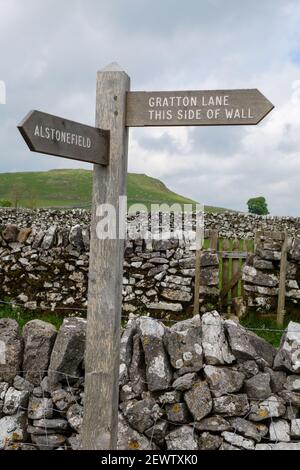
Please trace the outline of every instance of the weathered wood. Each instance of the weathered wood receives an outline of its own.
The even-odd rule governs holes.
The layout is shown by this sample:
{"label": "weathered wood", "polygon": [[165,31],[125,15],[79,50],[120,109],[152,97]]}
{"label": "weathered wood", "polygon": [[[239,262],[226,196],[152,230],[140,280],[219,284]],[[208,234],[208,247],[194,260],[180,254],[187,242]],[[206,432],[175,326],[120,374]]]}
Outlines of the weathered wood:
{"label": "weathered wood", "polygon": [[224,299],[228,294],[238,283],[241,277],[241,270],[239,267],[239,269],[231,279],[226,283],[222,289],[221,294],[221,298]]}
{"label": "weathered wood", "polygon": [[31,151],[51,155],[92,163],[104,165],[108,165],[109,149],[109,131],[96,128],[38,111],[31,111],[18,126],[19,130]]}
{"label": "weathered wood", "polygon": [[286,286],[287,264],[288,239],[287,233],[285,233],[285,238],[282,247],[281,254],[280,271],[279,294],[278,298],[277,319],[277,323],[278,327],[282,327],[284,322],[285,306]]}
{"label": "weathered wood", "polygon": [[243,252],[238,251],[234,252],[222,252],[221,250],[220,255],[221,255],[223,259],[234,259],[232,260],[241,259],[246,259],[248,255],[248,252],[246,251],[241,251]]}
{"label": "weathered wood", "polygon": [[130,92],[127,96],[127,107],[126,126],[201,126],[224,125],[254,125],[259,123],[274,107],[272,103],[264,97],[258,89],[246,89],[244,90],[219,90],[197,91],[177,91],[155,92]]}
{"label": "weathered wood", "polygon": [[[222,262],[222,286],[224,287],[228,285],[229,283],[229,259],[223,259]],[[223,250],[228,253],[230,247],[229,240],[225,239],[223,241]],[[228,296],[228,290],[225,295],[221,296],[221,301],[222,305],[227,305],[227,301],[226,296]]]}
{"label": "weathered wood", "polygon": [[[232,279],[234,279],[238,272],[239,274],[240,272],[240,259],[238,258],[233,258],[232,261]],[[239,293],[238,291],[239,283],[239,279],[232,287],[232,291],[231,298],[233,298],[238,297]],[[240,248],[240,244],[238,239],[234,239],[232,247],[233,252],[238,252]]]}
{"label": "weathered wood", "polygon": [[[86,373],[85,380],[85,391],[84,414],[82,437],[82,448],[89,450],[107,450],[116,449],[117,441],[119,379],[120,332],[121,317],[124,241],[118,238],[118,234],[123,228],[126,220],[118,220],[119,196],[126,195],[127,156],[128,136],[125,124],[126,93],[129,89],[130,83],[129,77],[114,65],[97,74],[97,86],[96,126],[110,130],[111,141],[110,150],[110,165],[106,167],[94,165],[93,201],[91,233],[87,336],[87,344],[85,362]],[[101,216],[107,215],[101,211],[102,204],[110,204],[112,211],[116,211],[117,233],[108,238],[101,237],[102,230],[97,226]],[[110,228],[114,230],[114,223]]]}
{"label": "weathered wood", "polygon": [[199,299],[200,293],[200,285],[201,265],[201,250],[197,248],[196,252],[195,267],[195,275],[194,296],[194,316],[198,315],[200,310],[200,303]]}
{"label": "weathered wood", "polygon": [[210,234],[210,249],[214,251],[217,251],[218,249],[218,244],[219,240],[218,235],[218,231],[214,230],[212,230]]}
{"label": "weathered wood", "polygon": [[[248,256],[251,251],[251,241],[249,240],[243,240],[242,247],[244,251],[248,252]],[[241,297],[244,297],[244,292],[245,294],[244,288],[244,284],[242,280],[241,282]],[[245,263],[246,262],[242,261],[241,272],[243,268],[243,267]]]}

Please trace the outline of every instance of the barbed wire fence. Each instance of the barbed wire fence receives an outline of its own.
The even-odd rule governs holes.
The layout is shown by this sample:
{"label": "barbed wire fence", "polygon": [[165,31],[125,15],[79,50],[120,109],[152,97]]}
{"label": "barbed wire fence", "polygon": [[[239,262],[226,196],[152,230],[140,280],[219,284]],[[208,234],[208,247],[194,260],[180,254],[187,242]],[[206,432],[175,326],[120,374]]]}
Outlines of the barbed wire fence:
{"label": "barbed wire fence", "polygon": [[[273,444],[281,442],[277,434],[276,423],[273,419],[271,409],[272,403],[278,404],[278,401],[271,398],[263,399],[256,399],[250,399],[251,405],[249,411],[242,417],[245,419],[249,418],[253,410],[252,407],[255,402],[263,404],[264,409],[269,408],[270,412],[268,418],[271,424],[276,441],[269,436],[262,436],[263,442]],[[177,422],[169,420],[166,416],[167,415],[166,406],[171,403],[165,403],[160,408],[158,412],[154,418],[153,427],[160,421],[165,422],[173,428],[181,427],[185,424],[193,428],[194,436],[196,439],[202,431],[197,430],[197,422],[189,423]],[[73,403],[82,407],[73,391],[70,381],[78,380],[80,377],[55,370],[48,369],[39,371],[41,380],[49,374],[54,373],[62,376],[72,397]],[[45,439],[45,444],[39,445],[32,442],[18,442],[24,446],[29,446],[38,449],[53,449],[53,445],[50,444],[46,418],[46,410],[43,410],[44,416],[44,426],[41,428],[45,431],[42,435]],[[284,333],[286,329],[254,327],[247,327],[243,326],[244,329],[251,332],[269,332]],[[67,307],[56,307],[50,312],[57,312],[70,311],[74,312],[87,313],[87,307]],[[10,302],[6,300],[0,300],[0,306],[8,306],[12,308],[24,308],[24,305],[14,302]],[[66,417],[66,411],[60,410],[56,406],[46,409],[57,415],[62,417]],[[179,320],[166,319],[149,316],[151,318],[166,323],[177,324]],[[19,406],[17,412],[29,413],[32,409],[28,407]],[[152,435],[149,439],[151,448],[153,446],[155,438],[153,429]],[[240,435],[237,428],[232,426],[231,430],[233,435]],[[291,399],[289,402],[285,401],[293,414],[293,404]],[[130,320],[129,315],[122,315],[122,319],[126,321]],[[295,328],[289,330],[293,332],[300,333],[300,324],[299,329]],[[215,326],[215,323],[204,322],[206,326]],[[300,434],[300,423],[295,420],[295,424],[298,428]],[[17,371],[18,375],[23,376],[26,371]],[[148,381],[138,378],[146,385],[148,390]],[[226,442],[233,449],[237,448],[232,443]],[[42,387],[42,397],[46,398],[45,392]],[[221,396],[231,396],[235,394],[226,393]],[[71,448],[64,444],[60,448]],[[242,435],[242,439],[252,439]],[[69,432],[73,432],[70,427]],[[196,430],[199,433],[196,435]],[[191,317],[186,320],[194,318]]]}
{"label": "barbed wire fence", "polygon": [[[32,312],[42,310],[46,311],[50,311],[51,313],[67,311],[87,313],[87,307],[69,307],[66,306],[62,307],[57,307],[53,308],[49,307],[49,309],[38,309],[32,310]],[[281,329],[279,328],[259,327],[252,327],[241,325],[245,330],[254,332],[258,331],[265,332],[283,333],[286,331],[286,327]],[[14,309],[19,308],[24,310],[24,305],[15,302],[11,302],[2,300],[0,300],[0,306],[3,305],[9,306]],[[177,324],[180,320],[176,320],[165,318],[161,318],[153,316],[145,315],[141,316],[147,316],[152,319],[160,321],[164,323],[172,323]],[[130,318],[129,315],[122,314],[121,319],[127,322]],[[290,329],[291,332],[300,332],[300,323],[299,325],[299,329]],[[214,326],[214,323],[210,324],[205,321],[205,325],[209,325]],[[194,318],[191,316],[184,319],[187,320]],[[226,320],[225,316],[223,319]]]}
{"label": "barbed wire fence", "polygon": [[[269,415],[263,420],[254,424],[262,424],[269,423],[269,432],[272,425],[272,427],[275,439],[270,436],[261,434],[259,442],[249,436],[239,433],[238,427],[229,423],[228,431],[234,436],[238,436],[246,441],[251,441],[255,444],[260,442],[260,439],[264,443],[277,444],[281,441],[276,429],[276,422],[273,418],[272,407],[273,403],[278,405],[278,400],[271,397],[263,399],[253,398],[248,398],[248,402],[249,410],[241,417],[245,420],[250,418],[249,422],[251,423],[251,414],[256,412],[255,406],[261,406]],[[152,410],[152,416],[153,420],[151,437],[148,436],[151,448],[155,442],[155,426],[160,422],[165,422],[169,427],[169,432],[177,428],[180,428],[185,425],[193,428],[193,438],[197,439],[207,431],[197,429],[197,425],[202,421],[192,421],[192,416],[190,413],[191,421],[186,419],[179,422],[168,419],[166,405],[176,405],[175,401],[170,403],[165,402],[160,404],[159,409]],[[47,423],[47,412],[51,412],[65,419],[67,411],[53,406],[43,410],[43,416],[44,426],[39,426],[38,429],[43,429],[44,433],[39,435],[45,438],[45,444],[36,444],[31,441],[25,441],[16,442],[13,444],[22,444],[22,446],[29,446],[38,449],[53,449],[53,445],[50,444]],[[48,369],[39,371],[41,380],[50,373],[54,373],[59,375],[63,378],[72,397],[72,404],[76,404],[80,408],[82,407],[71,386],[70,381],[80,379],[80,377],[55,370]],[[16,409],[16,413],[25,413],[29,414],[34,410],[30,407],[20,406]],[[65,437],[69,433],[80,435],[80,433],[75,431],[69,426],[68,430],[61,431],[57,430],[56,434],[63,434]],[[287,400],[284,405],[287,411],[288,407],[293,415],[294,412],[292,400]],[[237,396],[237,394],[231,393],[224,393],[222,397],[228,397]],[[300,435],[300,420],[295,420],[295,425],[298,429]],[[226,442],[225,438],[225,443],[234,449],[237,447],[232,443]],[[24,371],[20,369],[17,373],[21,376],[29,370]],[[222,432],[216,430],[213,434],[222,436]],[[59,448],[71,448],[70,446],[63,444]],[[147,380],[140,379],[144,384],[148,386]],[[47,398],[43,389],[42,394],[43,398]],[[235,416],[229,416],[229,418],[235,418]],[[160,393],[164,395],[165,391]],[[257,434],[259,437],[259,430]]]}

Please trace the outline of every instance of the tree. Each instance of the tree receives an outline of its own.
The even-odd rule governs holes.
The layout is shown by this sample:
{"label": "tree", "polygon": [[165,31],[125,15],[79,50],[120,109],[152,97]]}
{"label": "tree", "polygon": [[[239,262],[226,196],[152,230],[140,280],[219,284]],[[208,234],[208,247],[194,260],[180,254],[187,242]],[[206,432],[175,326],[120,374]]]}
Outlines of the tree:
{"label": "tree", "polygon": [[248,200],[247,204],[249,213],[260,215],[268,215],[269,213],[268,207],[267,204],[265,197],[256,197]]}

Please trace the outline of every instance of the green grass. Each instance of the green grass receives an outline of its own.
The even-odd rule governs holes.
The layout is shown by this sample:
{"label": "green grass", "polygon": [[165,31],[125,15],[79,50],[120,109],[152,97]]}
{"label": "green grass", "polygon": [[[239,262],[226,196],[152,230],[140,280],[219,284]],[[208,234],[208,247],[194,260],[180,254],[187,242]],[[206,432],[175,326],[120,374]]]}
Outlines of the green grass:
{"label": "green grass", "polygon": [[[44,172],[0,173],[0,199],[9,199],[15,206],[16,202],[19,206],[32,208],[39,207],[89,207],[91,203],[92,185],[92,171],[80,169],[63,169]],[[151,204],[197,204],[193,200],[177,194],[168,189],[161,181],[143,174],[138,174],[132,173],[128,175],[128,204],[144,204],[149,209]],[[227,209],[210,206],[206,206],[206,212],[222,212]]]}
{"label": "green grass", "polygon": [[282,330],[286,328],[288,324],[291,320],[296,321],[293,315],[293,320],[287,316],[285,317],[283,329],[277,326],[275,315],[265,316],[264,317],[259,314],[251,313],[248,317],[242,320],[241,323],[243,326],[250,329],[259,336],[263,338],[277,348],[280,344],[280,342],[283,332],[281,331],[267,331],[270,330]]}
{"label": "green grass", "polygon": [[[279,347],[282,331],[268,331],[271,330],[279,330],[278,325],[277,327],[275,316],[265,317],[252,313],[245,319],[241,321],[241,324],[269,342],[275,347]],[[39,319],[53,324],[58,330],[63,323],[64,315],[48,312],[42,312],[36,311],[34,312],[24,311],[20,309],[15,309],[9,306],[0,306],[0,318],[11,318],[16,320],[23,330],[24,325],[30,321],[35,319]],[[297,321],[294,316],[290,318],[286,316],[283,329],[287,327],[290,320]]]}
{"label": "green grass", "polygon": [[24,311],[20,309],[15,309],[9,306],[0,306],[0,318],[10,318],[16,320],[22,329],[25,325],[27,323],[32,320],[39,319],[52,324],[58,329],[59,329],[63,322],[64,317],[55,313],[51,313],[45,312],[45,313],[30,311]]}

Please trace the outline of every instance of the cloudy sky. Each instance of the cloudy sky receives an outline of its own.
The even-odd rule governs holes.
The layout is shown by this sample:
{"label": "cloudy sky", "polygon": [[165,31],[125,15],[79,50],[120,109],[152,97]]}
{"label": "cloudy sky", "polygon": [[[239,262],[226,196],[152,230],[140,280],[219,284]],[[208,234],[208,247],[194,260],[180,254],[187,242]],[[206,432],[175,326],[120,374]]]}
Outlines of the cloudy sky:
{"label": "cloudy sky", "polygon": [[300,215],[300,0],[253,0],[247,3],[236,0],[65,0],[0,0],[0,79],[7,83],[7,105],[0,105],[0,172],[43,170],[83,166],[72,161],[29,153],[16,129],[16,125],[30,109],[37,109],[92,125],[94,121],[96,72],[115,60],[130,75],[133,90],[174,90],[195,89],[258,88],[277,108],[257,127],[236,127],[131,129],[130,133],[129,170],[160,178],[173,190],[207,204],[245,210],[247,198],[258,195],[266,195],[271,213],[275,215]]}

